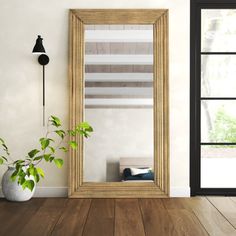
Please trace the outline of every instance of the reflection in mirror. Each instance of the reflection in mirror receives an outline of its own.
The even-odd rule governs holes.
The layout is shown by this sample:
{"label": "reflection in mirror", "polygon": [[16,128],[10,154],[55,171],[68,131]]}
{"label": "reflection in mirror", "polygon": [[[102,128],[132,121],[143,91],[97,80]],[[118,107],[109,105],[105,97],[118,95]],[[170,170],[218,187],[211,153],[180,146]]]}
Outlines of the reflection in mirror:
{"label": "reflection in mirror", "polygon": [[153,25],[85,25],[85,115],[84,119],[90,123],[94,128],[94,132],[91,138],[84,143],[84,182],[118,182],[127,181],[132,182],[137,181],[148,182],[153,181]]}

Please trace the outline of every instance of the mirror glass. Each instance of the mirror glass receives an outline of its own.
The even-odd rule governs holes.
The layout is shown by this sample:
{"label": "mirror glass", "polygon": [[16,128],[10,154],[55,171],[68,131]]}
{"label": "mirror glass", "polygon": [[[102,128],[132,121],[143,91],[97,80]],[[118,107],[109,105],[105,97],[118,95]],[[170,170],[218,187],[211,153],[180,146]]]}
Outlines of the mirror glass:
{"label": "mirror glass", "polygon": [[94,130],[90,138],[84,140],[84,168],[83,175],[84,182],[132,182],[136,181],[149,182],[153,181],[153,97],[153,25],[85,25],[85,85],[84,120],[89,122]]}

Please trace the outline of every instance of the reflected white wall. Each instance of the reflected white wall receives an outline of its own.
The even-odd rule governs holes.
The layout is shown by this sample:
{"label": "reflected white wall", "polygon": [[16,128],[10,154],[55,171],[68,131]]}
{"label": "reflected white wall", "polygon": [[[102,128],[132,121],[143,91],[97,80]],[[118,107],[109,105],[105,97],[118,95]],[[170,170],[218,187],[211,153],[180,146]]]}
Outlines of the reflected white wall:
{"label": "reflected white wall", "polygon": [[86,109],[85,115],[86,115],[85,119],[93,126],[94,132],[90,138],[84,142],[85,146],[84,151],[85,158],[84,163],[84,180],[87,181],[97,182],[116,181],[120,181],[119,162],[121,157],[135,157],[133,158],[142,157],[153,157],[153,109]]}

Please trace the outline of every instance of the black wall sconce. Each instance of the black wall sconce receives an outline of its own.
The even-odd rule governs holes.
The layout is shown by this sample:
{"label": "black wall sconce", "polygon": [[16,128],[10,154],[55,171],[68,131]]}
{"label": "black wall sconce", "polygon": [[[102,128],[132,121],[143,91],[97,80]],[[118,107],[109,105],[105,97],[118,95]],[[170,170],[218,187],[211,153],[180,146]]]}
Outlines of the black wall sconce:
{"label": "black wall sconce", "polygon": [[39,64],[43,66],[43,126],[45,126],[45,64],[46,66],[49,62],[49,58],[46,54],[46,52],[45,50],[42,42],[43,40],[39,34],[37,40],[36,38],[36,43],[33,49],[32,53],[37,54],[41,54],[38,58],[38,60]]}

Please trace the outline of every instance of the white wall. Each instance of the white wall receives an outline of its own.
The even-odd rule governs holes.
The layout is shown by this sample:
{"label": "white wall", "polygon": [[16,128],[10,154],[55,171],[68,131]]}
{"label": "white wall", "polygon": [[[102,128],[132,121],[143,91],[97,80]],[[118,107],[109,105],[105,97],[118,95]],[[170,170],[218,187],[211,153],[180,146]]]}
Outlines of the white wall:
{"label": "white wall", "polygon": [[[44,45],[51,60],[46,69],[47,89],[47,115],[54,114],[62,118],[64,123],[68,125],[68,96],[69,98],[67,71],[68,55],[68,9],[73,8],[169,8],[170,50],[170,165],[171,171],[170,182],[172,195],[183,195],[188,192],[189,180],[189,1],[183,0],[119,0],[115,1],[105,0],[59,0],[10,0],[0,0],[0,107],[0,136],[6,139],[15,158],[23,157],[27,150],[34,147],[36,140],[46,132],[42,126],[42,67],[38,65],[37,60],[31,53],[37,35],[41,34],[44,39]],[[43,165],[46,171],[46,179],[38,185],[45,187],[67,187],[67,169],[66,164],[62,170],[58,170],[53,166]],[[0,177],[4,171],[1,167]]]}

